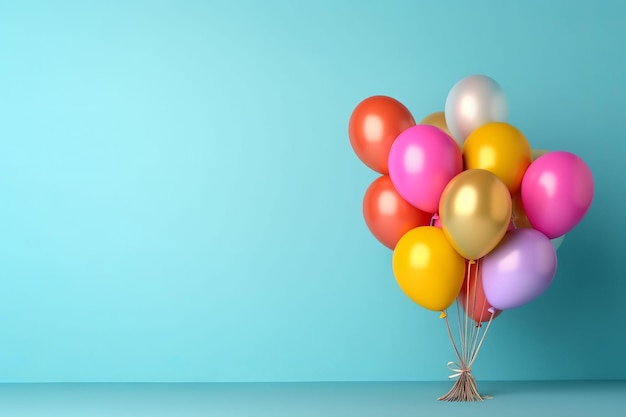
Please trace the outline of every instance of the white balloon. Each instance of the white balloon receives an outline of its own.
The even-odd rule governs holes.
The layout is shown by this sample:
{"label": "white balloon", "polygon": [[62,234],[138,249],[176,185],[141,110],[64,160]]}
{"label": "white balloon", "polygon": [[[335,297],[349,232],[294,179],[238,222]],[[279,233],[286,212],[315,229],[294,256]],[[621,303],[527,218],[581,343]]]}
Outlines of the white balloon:
{"label": "white balloon", "polygon": [[506,98],[502,89],[496,81],[486,75],[471,75],[457,82],[452,88],[448,94],[445,105],[445,119],[449,130],[456,142],[461,147],[470,133],[482,125],[493,122],[506,122],[508,118],[508,106]]}

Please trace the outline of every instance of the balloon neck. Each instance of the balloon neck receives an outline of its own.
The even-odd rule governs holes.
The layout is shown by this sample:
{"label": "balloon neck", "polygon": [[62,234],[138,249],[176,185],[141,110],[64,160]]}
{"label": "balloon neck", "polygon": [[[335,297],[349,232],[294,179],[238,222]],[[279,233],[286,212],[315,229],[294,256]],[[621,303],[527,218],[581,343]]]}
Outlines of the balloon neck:
{"label": "balloon neck", "polygon": [[519,219],[519,217],[515,211],[516,210],[512,210],[511,221],[511,225],[512,223],[513,227],[515,230],[518,229],[517,222]]}
{"label": "balloon neck", "polygon": [[447,316],[446,312],[445,311],[441,311],[439,318],[442,319],[446,318]]}
{"label": "balloon neck", "polygon": [[468,260],[468,264],[471,265],[476,264],[476,260]]}
{"label": "balloon neck", "polygon": [[430,225],[430,226],[434,226],[435,224],[440,218],[437,213],[434,213],[431,218]]}
{"label": "balloon neck", "polygon": [[494,307],[490,307],[487,311],[492,314],[495,314],[496,313],[496,309]]}

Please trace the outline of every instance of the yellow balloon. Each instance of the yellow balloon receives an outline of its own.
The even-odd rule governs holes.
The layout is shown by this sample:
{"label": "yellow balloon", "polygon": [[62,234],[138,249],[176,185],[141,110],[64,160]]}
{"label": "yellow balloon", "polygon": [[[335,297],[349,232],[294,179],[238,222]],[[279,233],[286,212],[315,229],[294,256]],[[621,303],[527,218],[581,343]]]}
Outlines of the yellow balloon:
{"label": "yellow balloon", "polygon": [[484,125],[473,131],[468,137],[462,147],[462,151],[465,169],[483,169],[493,173],[506,185],[512,195],[520,189],[523,176],[531,161],[532,156],[530,144],[520,130],[507,123],[501,122],[492,122]]}
{"label": "yellow balloon", "polygon": [[392,265],[395,278],[402,291],[413,301],[424,308],[435,311],[442,311],[449,307],[455,300],[463,284],[465,267],[465,260],[455,251],[439,228],[432,226],[422,226],[413,229],[403,235],[398,242],[394,250],[392,258]]}
{"label": "yellow balloon", "polygon": [[429,115],[424,118],[420,123],[421,124],[431,125],[439,128],[452,137],[447,125],[445,118],[445,114],[442,110],[441,112],[436,112]]}
{"label": "yellow balloon", "polygon": [[444,189],[441,198],[439,208],[439,214],[444,234],[458,253],[469,260],[476,260],[488,254],[503,238],[510,224],[512,212],[512,201],[508,189],[500,179],[489,171],[478,169],[464,171],[453,178]]}

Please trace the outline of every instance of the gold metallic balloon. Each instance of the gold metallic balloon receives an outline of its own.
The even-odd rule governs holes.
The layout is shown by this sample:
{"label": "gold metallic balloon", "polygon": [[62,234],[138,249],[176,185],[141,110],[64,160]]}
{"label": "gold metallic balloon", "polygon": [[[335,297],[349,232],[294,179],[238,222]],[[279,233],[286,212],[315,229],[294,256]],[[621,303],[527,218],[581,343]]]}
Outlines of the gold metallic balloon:
{"label": "gold metallic balloon", "polygon": [[441,112],[436,112],[429,115],[424,118],[420,123],[421,124],[431,125],[437,127],[445,132],[449,135],[452,136],[448,128],[445,118],[445,114],[442,110]]}
{"label": "gold metallic balloon", "polygon": [[480,169],[470,169],[462,172],[452,179],[443,191],[439,207],[439,214],[444,234],[458,253],[468,260],[476,260],[481,258],[493,250],[504,236],[511,221],[512,209],[512,203],[511,196],[505,184],[494,174],[488,171]]}

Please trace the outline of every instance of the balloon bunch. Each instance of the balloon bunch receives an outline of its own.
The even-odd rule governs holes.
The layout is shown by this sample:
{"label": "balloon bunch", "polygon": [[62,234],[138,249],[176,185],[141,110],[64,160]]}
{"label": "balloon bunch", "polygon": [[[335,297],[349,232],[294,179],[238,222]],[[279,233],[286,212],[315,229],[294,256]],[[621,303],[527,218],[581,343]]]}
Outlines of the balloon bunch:
{"label": "balloon bunch", "polygon": [[[533,149],[522,132],[508,122],[508,104],[502,88],[496,81],[486,75],[473,75],[456,82],[445,100],[445,111],[433,113],[417,123],[408,109],[396,99],[385,96],[372,96],[359,103],[352,113],[349,122],[349,139],[354,152],[364,164],[381,175],[371,183],[364,195],[362,209],[366,225],[375,238],[393,251],[392,268],[397,284],[410,299],[426,309],[438,312],[444,320],[458,361],[447,364],[457,379],[451,391],[438,399],[450,401],[473,401],[485,399],[478,392],[471,369],[491,323],[502,311],[520,307],[538,298],[551,285],[557,269],[557,250],[567,233],[580,222],[590,207],[594,192],[594,182],[590,170],[583,160],[570,152]],[[456,302],[460,343],[453,338],[447,311]]]}

